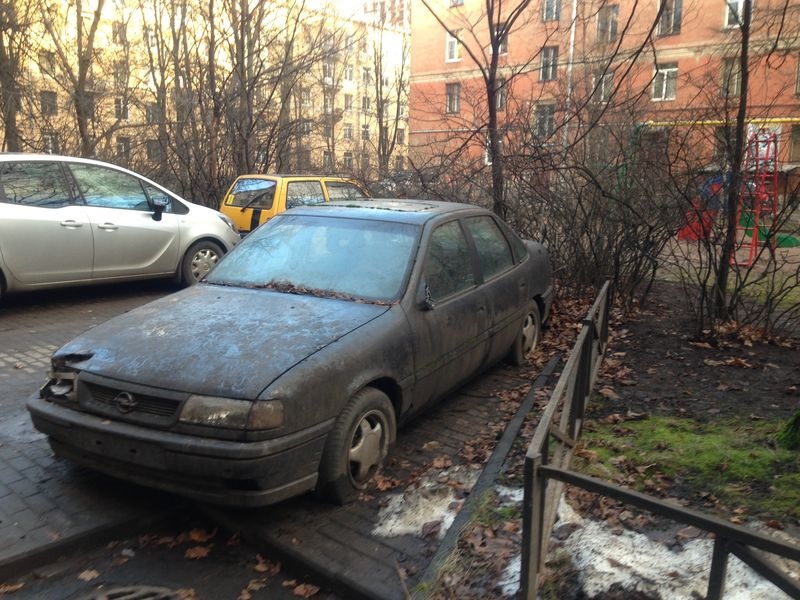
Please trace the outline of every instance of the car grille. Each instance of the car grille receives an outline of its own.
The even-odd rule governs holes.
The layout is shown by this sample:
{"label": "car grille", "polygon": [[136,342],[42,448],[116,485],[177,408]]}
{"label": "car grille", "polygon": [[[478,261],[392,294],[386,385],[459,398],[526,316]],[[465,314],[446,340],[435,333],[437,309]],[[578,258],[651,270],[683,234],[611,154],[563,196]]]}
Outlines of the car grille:
{"label": "car grille", "polygon": [[[180,405],[180,401],[172,399],[162,398],[150,395],[142,394],[134,394],[136,404],[129,414],[142,413],[163,417],[170,417],[174,416]],[[120,393],[120,390],[92,383],[87,383],[86,388],[93,400],[98,403],[118,410],[115,400]]]}

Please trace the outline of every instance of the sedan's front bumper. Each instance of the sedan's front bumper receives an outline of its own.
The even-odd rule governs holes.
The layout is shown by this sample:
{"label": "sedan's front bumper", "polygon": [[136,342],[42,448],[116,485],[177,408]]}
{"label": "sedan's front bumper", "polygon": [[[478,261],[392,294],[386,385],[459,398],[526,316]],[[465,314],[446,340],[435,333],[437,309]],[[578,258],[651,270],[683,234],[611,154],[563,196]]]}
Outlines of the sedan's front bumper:
{"label": "sedan's front bumper", "polygon": [[33,395],[28,400],[27,406],[36,429],[47,435],[55,453],[89,468],[126,480],[204,501],[237,506],[259,506],[270,504],[315,488],[319,464],[330,423],[324,423],[303,431],[276,439],[257,442],[235,442],[174,433],[105,419],[58,405]]}

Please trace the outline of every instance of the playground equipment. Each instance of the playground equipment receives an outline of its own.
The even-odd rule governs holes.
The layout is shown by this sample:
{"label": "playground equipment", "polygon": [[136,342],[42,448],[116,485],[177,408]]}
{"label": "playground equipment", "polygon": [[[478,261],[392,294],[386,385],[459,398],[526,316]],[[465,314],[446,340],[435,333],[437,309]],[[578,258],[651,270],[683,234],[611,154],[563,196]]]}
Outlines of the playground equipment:
{"label": "playground equipment", "polygon": [[[747,267],[752,266],[757,256],[761,238],[775,250],[777,242],[775,222],[778,212],[778,204],[777,199],[778,185],[777,137],[775,132],[762,128],[751,135],[747,143],[742,185],[737,206],[735,251],[731,256],[731,264]],[[737,251],[747,249],[747,258],[739,261]]]}

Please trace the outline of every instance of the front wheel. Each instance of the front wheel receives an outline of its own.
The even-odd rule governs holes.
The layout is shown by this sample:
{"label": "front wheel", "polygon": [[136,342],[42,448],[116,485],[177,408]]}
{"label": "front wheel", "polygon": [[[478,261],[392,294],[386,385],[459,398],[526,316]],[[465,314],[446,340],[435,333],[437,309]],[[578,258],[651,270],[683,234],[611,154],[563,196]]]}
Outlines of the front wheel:
{"label": "front wheel", "polygon": [[342,411],[328,436],[320,466],[318,490],[324,497],[341,505],[353,498],[357,492],[366,488],[368,483],[380,469],[396,434],[396,417],[391,403],[386,395],[374,388],[365,388],[354,395]]}
{"label": "front wheel", "polygon": [[193,285],[208,273],[223,255],[223,250],[217,243],[210,241],[201,241],[192,245],[185,254],[182,261],[180,269],[180,274],[181,282],[185,285]]}
{"label": "front wheel", "polygon": [[528,357],[537,348],[541,334],[541,317],[538,306],[536,302],[531,302],[526,309],[525,316],[522,322],[515,341],[510,350],[507,359],[512,365],[519,366],[526,364]]}

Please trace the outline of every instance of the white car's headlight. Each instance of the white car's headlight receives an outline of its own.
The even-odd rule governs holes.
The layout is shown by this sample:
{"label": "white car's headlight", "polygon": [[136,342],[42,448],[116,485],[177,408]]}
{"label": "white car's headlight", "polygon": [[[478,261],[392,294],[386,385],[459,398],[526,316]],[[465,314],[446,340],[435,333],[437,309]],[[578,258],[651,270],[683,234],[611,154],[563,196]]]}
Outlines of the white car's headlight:
{"label": "white car's headlight", "polygon": [[229,227],[236,233],[238,233],[238,229],[234,223],[230,218],[225,215],[221,213],[218,213],[218,217]]}
{"label": "white car's headlight", "polygon": [[283,425],[284,419],[283,404],[279,401],[252,401],[196,395],[192,395],[186,401],[181,412],[180,422],[239,429],[260,430],[277,428]]}

